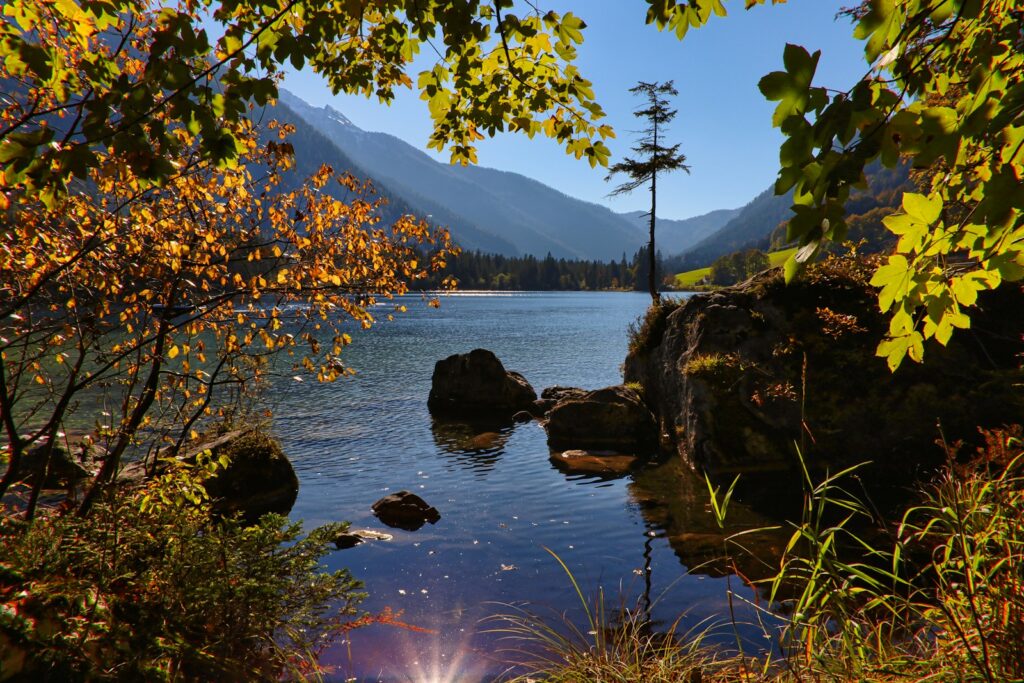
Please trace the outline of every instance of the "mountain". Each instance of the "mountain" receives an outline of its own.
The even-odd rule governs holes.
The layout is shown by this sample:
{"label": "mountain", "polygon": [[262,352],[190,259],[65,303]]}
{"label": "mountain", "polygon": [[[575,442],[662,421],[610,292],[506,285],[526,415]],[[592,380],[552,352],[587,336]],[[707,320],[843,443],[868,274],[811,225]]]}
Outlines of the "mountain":
{"label": "mountain", "polygon": [[[792,191],[780,196],[774,194],[772,185],[739,210],[737,214],[717,231],[685,250],[672,264],[675,269],[686,270],[708,266],[719,257],[749,248],[756,248],[766,251],[785,242],[785,231],[779,227],[791,217]],[[849,227],[847,238],[854,241],[865,240],[869,250],[877,251],[885,248],[890,236],[880,221],[899,205],[903,191],[910,188],[909,167],[905,164],[889,170],[876,161],[865,169],[868,188],[861,190],[854,190],[846,204],[846,220]]]}
{"label": "mountain", "polygon": [[[559,258],[613,260],[634,252],[647,240],[632,221],[601,206],[575,199],[522,175],[474,166],[455,166],[439,162],[420,150],[391,135],[361,130],[334,108],[313,106],[285,90],[281,90],[280,103],[325,138],[367,176],[422,216],[431,215],[431,221],[448,226],[456,240],[465,247],[510,255],[527,254],[542,256],[549,252]],[[488,235],[511,246],[498,249],[476,246]]]}
{"label": "mountain", "polygon": [[[489,253],[517,254],[518,250],[512,243],[498,236],[480,229],[440,204],[423,197],[407,197],[388,184],[375,177],[342,150],[331,140],[286,104],[279,102],[269,115],[281,122],[292,124],[296,130],[288,139],[294,149],[295,168],[284,176],[283,182],[286,188],[293,189],[303,179],[310,176],[323,164],[328,164],[337,172],[347,171],[360,178],[373,181],[374,189],[378,195],[388,200],[381,212],[382,219],[390,222],[402,215],[411,213],[423,217],[430,217],[431,222],[437,225],[458,226],[456,237],[461,246],[469,250],[478,250]],[[339,198],[343,198],[341,188],[330,183],[326,188]]]}
{"label": "mountain", "polygon": [[[720,209],[699,216],[678,220],[658,217],[656,223],[656,249],[664,254],[673,255],[681,253],[718,231],[740,213],[741,209]],[[634,211],[620,214],[640,227],[644,238],[648,233],[648,212]]]}
{"label": "mountain", "polygon": [[743,207],[717,231],[693,245],[682,253],[682,265],[687,268],[696,268],[706,266],[719,257],[737,251],[753,247],[768,250],[773,229],[791,216],[792,192],[776,197],[773,187],[769,187]]}

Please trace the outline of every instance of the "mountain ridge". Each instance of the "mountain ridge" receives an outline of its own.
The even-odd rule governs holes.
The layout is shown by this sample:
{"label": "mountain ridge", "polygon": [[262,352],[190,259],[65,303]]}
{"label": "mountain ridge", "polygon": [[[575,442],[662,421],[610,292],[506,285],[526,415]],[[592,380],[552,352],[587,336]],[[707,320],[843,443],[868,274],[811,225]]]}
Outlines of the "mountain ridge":
{"label": "mountain ridge", "polygon": [[427,154],[392,135],[362,130],[331,106],[315,107],[282,88],[280,101],[312,127],[319,131],[368,175],[415,207],[426,199],[448,209],[453,219],[449,226],[457,241],[467,225],[513,245],[515,252],[502,251],[508,255],[527,254],[542,256],[549,252],[560,258],[611,260],[621,258],[622,252],[633,253],[647,241],[632,222],[605,207],[574,198],[521,174],[476,166],[451,166],[435,160]]}

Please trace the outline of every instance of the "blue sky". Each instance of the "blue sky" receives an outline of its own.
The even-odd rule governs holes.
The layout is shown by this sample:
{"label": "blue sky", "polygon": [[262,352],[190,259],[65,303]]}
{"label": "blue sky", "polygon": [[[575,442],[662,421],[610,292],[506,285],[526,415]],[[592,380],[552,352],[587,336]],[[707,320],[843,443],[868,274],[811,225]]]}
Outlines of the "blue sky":
{"label": "blue sky", "polygon": [[[868,71],[861,43],[852,38],[852,25],[845,19],[835,20],[836,11],[854,0],[790,0],[785,4],[743,10],[743,0],[725,0],[729,15],[687,35],[681,42],[670,32],[661,33],[644,23],[646,4],[640,0],[544,0],[538,5],[564,13],[570,11],[586,20],[585,42],[580,46],[578,63],[582,73],[594,83],[597,96],[618,136],[608,142],[615,161],[628,152],[642,123],[631,114],[640,102],[627,91],[638,81],[673,80],[680,93],[674,103],[679,112],[670,132],[671,141],[681,143],[693,173],[678,173],[659,181],[659,217],[684,218],[713,210],[742,206],[774,181],[782,135],[770,126],[773,104],[765,101],[755,86],[762,75],[781,68],[783,47],[788,42],[823,51],[815,83],[845,90]],[[545,139],[506,134],[480,143],[479,164],[524,174],[577,198],[606,205],[616,211],[649,209],[649,193],[641,189],[628,196],[612,199],[606,196],[614,185],[603,180],[607,172],[566,155],[558,145]],[[315,105],[331,104],[363,129],[391,133],[424,151],[431,126],[426,106],[414,91],[403,92],[390,107],[356,96],[333,96],[324,82],[311,72],[288,73],[284,86]],[[426,52],[412,69],[413,74],[432,63]],[[447,163],[447,155],[433,155]]]}

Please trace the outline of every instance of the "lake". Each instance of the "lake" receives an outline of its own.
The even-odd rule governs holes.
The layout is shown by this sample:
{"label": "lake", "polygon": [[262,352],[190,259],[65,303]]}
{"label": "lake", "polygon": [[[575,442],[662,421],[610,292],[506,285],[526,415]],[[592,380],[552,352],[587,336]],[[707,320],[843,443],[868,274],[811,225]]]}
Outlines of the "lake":
{"label": "lake", "polygon": [[[355,336],[342,359],[359,373],[329,385],[284,376],[275,381],[267,397],[275,414],[274,429],[295,467],[302,487],[291,516],[312,525],[339,520],[395,535],[391,542],[369,542],[329,555],[329,568],[346,567],[367,586],[367,611],[401,610],[400,620],[417,630],[382,624],[360,629],[326,653],[324,661],[334,668],[333,681],[486,681],[507,668],[513,644],[491,631],[501,625],[486,618],[521,608],[585,623],[572,583],[551,553],[562,559],[589,598],[602,588],[612,606],[653,603],[651,616],[663,629],[681,617],[679,632],[704,622],[717,624],[717,639],[726,644],[735,639],[727,604],[727,588],[734,589],[737,620],[751,621],[757,594],[716,561],[723,539],[710,513],[706,485],[674,459],[618,479],[564,474],[550,463],[544,430],[532,421],[471,442],[466,433],[435,425],[425,406],[435,361],[482,346],[495,352],[508,369],[520,371],[538,391],[555,384],[593,388],[619,383],[627,346],[627,328],[650,304],[646,293],[566,293],[467,293],[445,296],[439,309],[428,308],[417,295],[401,299],[409,311]],[[378,498],[402,489],[413,490],[441,512],[441,521],[412,532],[384,527],[369,509]],[[739,507],[729,512],[734,529],[756,526],[763,522]],[[740,625],[741,634],[755,644],[761,631]],[[390,308],[378,307],[382,319]]]}

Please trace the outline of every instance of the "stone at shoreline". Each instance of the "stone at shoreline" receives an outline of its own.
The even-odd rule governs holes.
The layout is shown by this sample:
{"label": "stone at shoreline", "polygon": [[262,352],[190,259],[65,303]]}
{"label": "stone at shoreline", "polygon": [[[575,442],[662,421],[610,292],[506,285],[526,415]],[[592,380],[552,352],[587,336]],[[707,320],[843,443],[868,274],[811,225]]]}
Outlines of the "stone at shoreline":
{"label": "stone at shoreline", "polygon": [[532,410],[533,414],[539,418],[545,416],[559,401],[574,398],[582,398],[587,392],[587,390],[575,387],[553,386],[542,390],[540,398],[534,402]]}
{"label": "stone at shoreline", "polygon": [[354,547],[366,541],[383,541],[385,542],[393,540],[393,535],[368,529],[357,529],[339,533],[334,539],[335,547],[340,550]]}
{"label": "stone at shoreline", "polygon": [[50,489],[55,488],[66,488],[83,479],[88,478],[90,474],[87,469],[73,459],[66,449],[59,445],[54,445],[48,459],[47,455],[48,445],[44,444],[30,449],[23,453],[18,467],[17,480],[32,484],[43,478],[42,487]]}
{"label": "stone at shoreline", "polygon": [[426,523],[435,524],[440,518],[439,512],[420,497],[412,492],[403,490],[384,497],[375,502],[371,509],[381,522],[389,526],[409,531],[416,531]]}
{"label": "stone at shoreline", "polygon": [[550,459],[560,470],[573,474],[624,475],[632,470],[637,461],[636,456],[603,451],[589,451],[576,449],[560,452],[551,453]]}
{"label": "stone at shoreline", "polygon": [[500,360],[490,351],[483,349],[476,349],[466,354],[455,354],[436,363],[432,378],[432,384],[428,400],[428,407],[433,414],[448,417],[468,417],[491,416],[508,418],[520,411],[531,411],[534,402],[537,398],[535,391],[522,375],[505,369]]}
{"label": "stone at shoreline", "polygon": [[856,474],[877,505],[905,503],[907,486],[928,476],[944,463],[947,455],[936,444],[941,430],[948,442],[978,440],[978,426],[997,427],[1018,422],[1024,414],[1024,395],[1018,388],[1024,379],[1019,356],[1024,325],[1024,295],[1019,285],[1009,284],[979,297],[979,306],[971,310],[971,330],[957,330],[947,348],[928,342],[923,365],[907,359],[894,374],[874,351],[888,330],[888,318],[878,310],[877,291],[868,284],[875,266],[845,260],[820,263],[787,287],[779,271],[769,271],[734,287],[664,307],[662,318],[625,361],[625,381],[641,383],[647,402],[657,413],[661,427],[688,464],[726,486],[740,473],[739,493],[751,503],[761,497],[769,506],[788,499],[799,505],[802,476],[795,444],[804,447],[804,459],[814,479],[865,461],[874,462]]}
{"label": "stone at shoreline", "polygon": [[549,446],[554,450],[609,450],[646,456],[656,451],[658,446],[658,430],[653,415],[644,403],[639,393],[628,387],[619,385],[588,392],[578,397],[569,397],[560,401],[548,413],[547,429]]}
{"label": "stone at shoreline", "polygon": [[212,450],[214,456],[227,455],[230,459],[228,466],[206,482],[206,488],[212,499],[214,512],[227,515],[240,513],[246,521],[254,521],[266,513],[288,514],[296,500],[299,486],[298,478],[290,462],[281,449],[279,443],[267,434],[258,430],[242,430],[227,434],[203,446]]}
{"label": "stone at shoreline", "polygon": [[529,422],[533,420],[535,416],[531,412],[523,410],[516,413],[512,416],[513,421],[517,423],[524,423]]}
{"label": "stone at shoreline", "polygon": [[568,399],[579,399],[585,396],[589,390],[575,387],[557,386],[548,387],[542,390],[541,395],[542,399],[554,400],[556,402]]}

